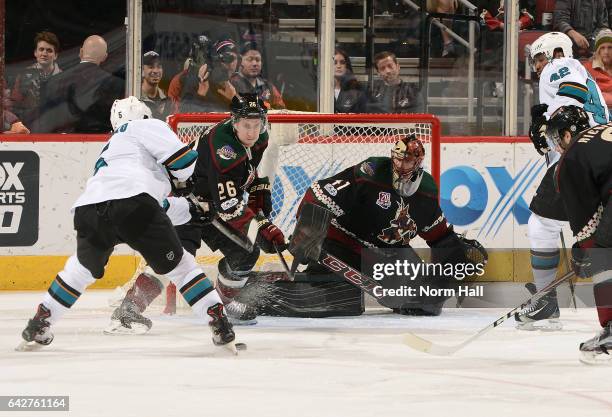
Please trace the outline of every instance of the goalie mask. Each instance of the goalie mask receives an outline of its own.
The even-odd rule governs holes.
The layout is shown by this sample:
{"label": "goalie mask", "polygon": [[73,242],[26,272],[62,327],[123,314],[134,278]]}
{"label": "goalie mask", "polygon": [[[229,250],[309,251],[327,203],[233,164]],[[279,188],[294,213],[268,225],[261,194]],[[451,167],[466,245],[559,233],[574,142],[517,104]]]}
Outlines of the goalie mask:
{"label": "goalie mask", "polygon": [[152,118],[152,113],[148,106],[133,96],[131,96],[124,99],[114,101],[111,110],[110,118],[112,129],[115,131],[122,125],[132,120]]}
{"label": "goalie mask", "polygon": [[536,57],[540,54],[544,54],[548,61],[549,62],[554,59],[554,54],[557,49],[562,49],[565,58],[573,58],[572,49],[572,40],[566,34],[559,32],[550,32],[541,36],[531,45],[529,59],[530,65],[534,72],[536,71],[535,65]]}
{"label": "goalie mask", "polygon": [[565,132],[569,132],[571,136],[571,139],[573,139],[584,130],[590,127],[589,115],[581,108],[577,106],[562,106],[553,113],[547,123],[546,136],[561,150],[566,150],[567,144],[564,140]]}
{"label": "goalie mask", "polygon": [[401,196],[408,197],[415,193],[419,187],[423,176],[422,164],[425,156],[425,149],[421,142],[414,134],[404,137],[397,141],[391,153],[393,176],[393,187]]}
{"label": "goalie mask", "polygon": [[267,127],[267,109],[263,101],[259,98],[257,94],[247,93],[242,93],[244,94],[234,96],[231,103],[230,110],[233,125],[235,126],[240,119],[260,119],[261,121],[260,134],[266,131]]}

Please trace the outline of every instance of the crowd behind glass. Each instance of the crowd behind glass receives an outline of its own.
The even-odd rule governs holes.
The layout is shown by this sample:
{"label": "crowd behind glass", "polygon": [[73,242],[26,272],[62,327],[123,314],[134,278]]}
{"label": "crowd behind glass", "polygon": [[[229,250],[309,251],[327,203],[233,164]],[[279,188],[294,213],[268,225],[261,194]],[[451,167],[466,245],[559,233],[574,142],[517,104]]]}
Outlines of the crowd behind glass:
{"label": "crowd behind glass", "polygon": [[[152,110],[154,117],[162,119],[175,112],[224,112],[234,94],[246,92],[257,93],[270,109],[317,111],[317,29],[315,23],[317,3],[305,1],[299,12],[288,7],[260,11],[258,19],[233,19],[234,7],[229,5],[214,9],[199,1],[143,1],[143,42],[141,98]],[[61,20],[55,25],[40,18],[36,27],[31,23],[30,45],[22,38],[22,52],[13,57],[8,47],[3,83],[4,133],[109,133],[108,113],[114,100],[125,96],[125,34],[120,23],[100,33],[88,33],[85,24],[81,37],[71,33],[67,50],[62,48]],[[363,2],[339,2],[336,6],[336,47],[334,51],[334,112],[339,113],[422,113],[426,101],[417,69],[423,46],[423,13],[400,2],[375,0],[373,14],[379,23],[368,48],[360,26],[355,30],[349,23],[363,18]],[[612,32],[608,29],[612,3],[608,0],[520,0],[519,26],[521,31],[519,38],[535,38],[546,31],[557,30],[566,33],[573,40],[575,57],[579,57],[603,91],[608,107],[612,106]],[[467,53],[464,45],[458,41],[466,32],[467,22],[456,17],[466,12],[466,6],[456,0],[429,0],[421,2],[428,12],[438,14],[439,24],[426,34],[433,75],[437,68],[445,73],[441,80],[456,74],[458,88]],[[502,79],[504,14],[503,1],[475,1],[478,11],[479,76],[486,81],[479,85],[489,98],[503,95]],[[438,94],[444,98],[450,90],[442,82]],[[126,12],[120,9],[115,20],[121,22]],[[23,48],[33,51],[27,60]],[[11,40],[7,24],[7,41]]]}

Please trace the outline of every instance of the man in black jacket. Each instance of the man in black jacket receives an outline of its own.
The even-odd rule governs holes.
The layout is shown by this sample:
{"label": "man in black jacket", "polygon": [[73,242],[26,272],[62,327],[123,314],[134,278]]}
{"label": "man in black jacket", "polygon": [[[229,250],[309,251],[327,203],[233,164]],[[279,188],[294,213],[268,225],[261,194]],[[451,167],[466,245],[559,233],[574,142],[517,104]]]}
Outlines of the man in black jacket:
{"label": "man in black jacket", "polygon": [[124,84],[122,80],[102,70],[99,65],[107,59],[107,45],[104,39],[97,35],[92,35],[85,40],[79,53],[80,63],[73,67],[49,79],[44,94],[41,106],[41,123],[43,131],[49,133],[107,133],[112,130],[108,116],[114,100],[122,98],[124,94]]}
{"label": "man in black jacket", "polygon": [[413,84],[406,82],[400,78],[400,66],[394,53],[386,51],[375,54],[374,60],[374,64],[380,79],[374,81],[373,88],[368,104],[368,111],[372,113],[413,113],[418,112],[418,93]]}

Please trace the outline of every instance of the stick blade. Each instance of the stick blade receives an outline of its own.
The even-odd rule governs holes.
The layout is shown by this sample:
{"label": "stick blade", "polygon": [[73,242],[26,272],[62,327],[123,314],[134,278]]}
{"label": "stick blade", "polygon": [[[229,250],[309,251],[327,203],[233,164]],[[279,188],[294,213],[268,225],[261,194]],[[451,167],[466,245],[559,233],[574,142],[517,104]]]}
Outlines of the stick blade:
{"label": "stick blade", "polygon": [[415,350],[434,355],[439,356],[448,356],[453,354],[457,349],[454,347],[445,346],[433,344],[432,342],[422,338],[412,333],[408,333],[404,335],[404,343],[410,347]]}

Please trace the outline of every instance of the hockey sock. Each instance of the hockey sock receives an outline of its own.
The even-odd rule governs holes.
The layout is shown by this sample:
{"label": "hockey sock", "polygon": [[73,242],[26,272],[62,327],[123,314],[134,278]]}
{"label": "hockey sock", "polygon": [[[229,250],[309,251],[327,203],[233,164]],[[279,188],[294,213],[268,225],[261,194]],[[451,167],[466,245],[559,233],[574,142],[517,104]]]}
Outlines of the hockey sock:
{"label": "hockey sock", "polygon": [[538,291],[543,288],[555,279],[560,258],[560,253],[559,249],[555,249],[547,251],[540,249],[536,250],[530,250],[532,270],[534,278],[534,282]]}
{"label": "hockey sock", "polygon": [[125,298],[133,301],[136,305],[140,313],[144,312],[145,310],[161,292],[163,285],[159,279],[146,273],[143,273],[138,276],[133,286],[128,291]]}
{"label": "hockey sock", "polygon": [[[605,271],[592,277],[595,283],[594,288],[594,296],[600,323],[602,327],[605,327],[608,323],[612,321],[612,277],[609,276],[612,271]],[[607,274],[607,279],[601,276],[601,275]],[[599,280],[603,279],[603,281]]]}
{"label": "hockey sock", "polygon": [[194,257],[188,252],[184,251],[181,259],[178,265],[171,271],[165,275],[176,285],[183,297],[198,317],[205,318],[207,323],[211,317],[206,312],[209,307],[221,301],[218,294],[215,290],[213,284],[202,270],[197,264]]}
{"label": "hockey sock", "polygon": [[78,262],[76,255],[72,255],[68,260],[63,270],[59,273],[51,284],[43,299],[42,303],[50,310],[51,314],[48,320],[51,324],[56,323],[76,302],[86,288],[96,280],[87,269]]}

